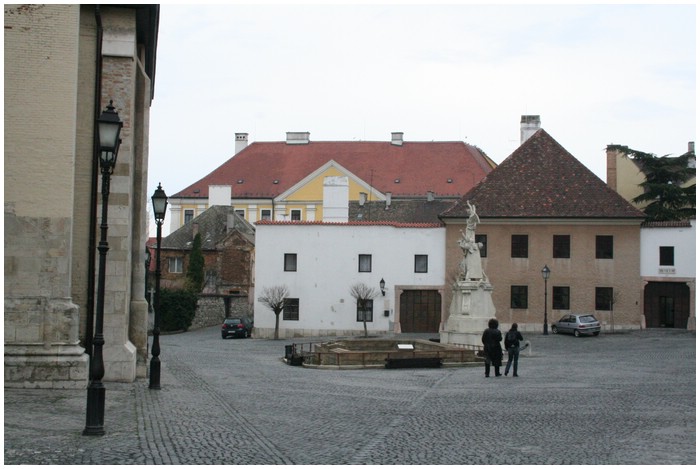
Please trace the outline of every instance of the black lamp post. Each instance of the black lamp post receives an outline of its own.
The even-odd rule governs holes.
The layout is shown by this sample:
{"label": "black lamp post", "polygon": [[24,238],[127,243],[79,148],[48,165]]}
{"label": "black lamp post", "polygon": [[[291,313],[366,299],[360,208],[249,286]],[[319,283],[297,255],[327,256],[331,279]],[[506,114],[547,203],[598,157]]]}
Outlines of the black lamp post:
{"label": "black lamp post", "polygon": [[150,363],[149,386],[150,389],[160,389],[160,347],[159,343],[160,327],[160,287],[161,265],[160,255],[161,251],[161,229],[165,216],[167,205],[167,197],[160,184],[158,186],[152,197],[154,216],[157,227],[157,236],[155,281],[154,316],[152,358]]}
{"label": "black lamp post", "polygon": [[383,297],[384,295],[385,297],[386,289],[385,291],[385,286],[386,284],[384,279],[382,278],[380,281],[380,289]]}
{"label": "black lamp post", "polygon": [[541,272],[545,283],[544,298],[544,315],[543,334],[548,336],[547,306],[547,281],[550,276],[551,271],[546,264]]}
{"label": "black lamp post", "polygon": [[[109,104],[97,120],[99,144],[99,160],[102,178],[102,218],[100,228],[101,235],[98,247],[99,255],[98,285],[94,337],[92,344],[93,350],[91,356],[89,374],[90,382],[87,389],[87,402],[86,425],[82,435],[104,435],[105,388],[102,382],[104,375],[103,346],[105,342],[103,334],[105,291],[106,263],[106,255],[109,248],[107,240],[108,220],[108,201],[110,189],[110,178],[115,166],[120,143],[120,132],[123,124],[113,106],[113,100]],[[85,331],[89,334],[93,331]]]}

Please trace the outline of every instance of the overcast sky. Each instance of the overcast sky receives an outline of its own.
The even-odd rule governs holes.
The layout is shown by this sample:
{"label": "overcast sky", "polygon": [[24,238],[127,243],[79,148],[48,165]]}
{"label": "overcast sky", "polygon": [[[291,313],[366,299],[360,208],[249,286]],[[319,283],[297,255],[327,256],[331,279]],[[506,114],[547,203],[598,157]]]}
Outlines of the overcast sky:
{"label": "overcast sky", "polygon": [[605,146],[616,143],[659,155],[686,153],[688,142],[696,139],[696,5],[500,5],[449,4],[445,5],[253,5],[231,4],[190,5],[162,3],[160,15],[155,86],[150,125],[149,190],[153,193],[159,181],[168,195],[176,193],[220,166],[234,154],[235,132],[248,132],[250,141],[283,141],[287,131],[308,131],[312,141],[389,141],[391,132],[404,131],[404,141],[464,141],[477,146],[499,164],[519,146],[521,115],[541,115],[542,127],[567,150],[605,181]]}

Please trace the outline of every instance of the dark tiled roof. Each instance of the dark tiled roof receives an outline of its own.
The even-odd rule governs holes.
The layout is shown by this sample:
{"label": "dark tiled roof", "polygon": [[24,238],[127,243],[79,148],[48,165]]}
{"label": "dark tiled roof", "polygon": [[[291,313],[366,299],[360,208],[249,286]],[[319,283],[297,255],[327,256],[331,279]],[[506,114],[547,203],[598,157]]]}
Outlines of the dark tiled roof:
{"label": "dark tiled roof", "polygon": [[326,142],[302,144],[288,144],[284,142],[254,142],[206,176],[170,197],[208,198],[209,185],[231,185],[232,198],[272,198],[278,196],[327,163],[332,160],[383,193],[390,192],[396,196],[421,196],[432,190],[437,196],[461,196],[492,170],[495,164],[477,147],[460,142],[405,142],[401,145],[393,145],[389,142]]}
{"label": "dark tiled roof", "polygon": [[226,237],[229,232],[227,229],[227,223],[229,216],[232,216],[233,228],[239,232],[254,244],[254,237],[255,231],[254,227],[234,211],[234,208],[230,206],[212,206],[191,221],[161,240],[161,249],[177,249],[186,250],[190,249],[194,238],[194,228],[196,226],[202,239],[202,250],[212,250],[216,249],[216,245]]}
{"label": "dark tiled roof", "polygon": [[475,187],[467,193],[450,209],[443,213],[442,218],[468,217],[467,200],[475,205],[479,217],[511,218],[644,218],[644,214],[613,190],[568,152],[545,131],[540,129],[526,141]]}
{"label": "dark tiled roof", "polygon": [[366,202],[361,207],[358,201],[351,201],[349,205],[349,221],[389,221],[411,223],[440,223],[439,216],[440,214],[451,207],[456,201],[456,199],[438,200],[437,199],[430,201],[424,199],[420,200],[393,200],[388,207],[385,202]]}

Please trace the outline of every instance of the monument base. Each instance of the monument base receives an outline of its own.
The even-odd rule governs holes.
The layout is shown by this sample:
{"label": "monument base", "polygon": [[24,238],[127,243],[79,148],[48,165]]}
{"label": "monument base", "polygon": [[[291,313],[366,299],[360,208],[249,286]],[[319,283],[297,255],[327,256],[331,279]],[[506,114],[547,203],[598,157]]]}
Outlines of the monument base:
{"label": "monument base", "polygon": [[470,281],[459,281],[453,288],[453,296],[448,319],[440,333],[440,342],[457,346],[473,348],[482,346],[481,339],[483,332],[488,326],[488,321],[495,316],[495,307],[491,297],[493,286],[487,281],[468,280]]}
{"label": "monument base", "polygon": [[481,348],[482,346],[481,339],[482,333],[476,333],[441,331],[440,334],[440,342],[448,344],[452,346],[471,349]]}

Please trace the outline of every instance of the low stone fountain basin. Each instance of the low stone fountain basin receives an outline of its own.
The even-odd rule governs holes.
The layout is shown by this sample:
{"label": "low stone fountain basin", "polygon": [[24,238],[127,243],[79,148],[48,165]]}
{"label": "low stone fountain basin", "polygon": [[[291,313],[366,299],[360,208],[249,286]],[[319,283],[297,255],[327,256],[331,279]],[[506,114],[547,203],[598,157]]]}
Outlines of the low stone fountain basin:
{"label": "low stone fountain basin", "polygon": [[422,358],[439,358],[443,366],[463,366],[483,364],[483,359],[476,356],[476,351],[421,339],[354,338],[344,338],[327,342],[313,344],[310,351],[302,351],[304,367],[353,368],[385,368],[388,359],[395,362],[399,359]]}

